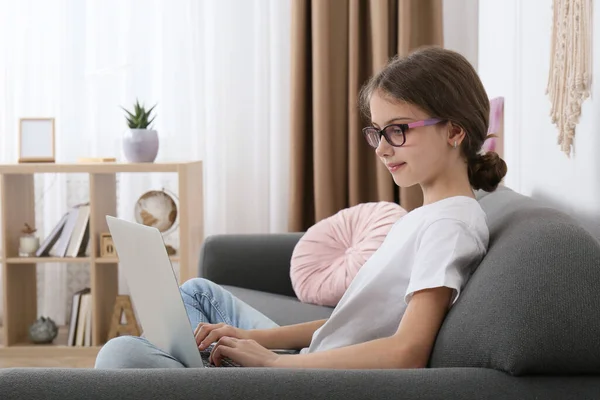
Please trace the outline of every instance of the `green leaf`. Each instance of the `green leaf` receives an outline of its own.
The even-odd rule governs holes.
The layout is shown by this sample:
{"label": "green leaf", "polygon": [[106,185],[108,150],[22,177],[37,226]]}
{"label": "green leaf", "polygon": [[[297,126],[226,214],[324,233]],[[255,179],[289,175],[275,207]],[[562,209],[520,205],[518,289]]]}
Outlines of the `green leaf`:
{"label": "green leaf", "polygon": [[147,112],[146,114],[149,116],[156,106],[156,104],[150,108]]}
{"label": "green leaf", "polygon": [[137,97],[133,107],[133,113],[121,106],[122,109],[127,113],[126,118],[128,125],[131,129],[147,129],[154,120],[156,116],[151,115],[157,105],[158,104],[154,104],[150,109],[146,111],[145,106],[138,101]]}
{"label": "green leaf", "polygon": [[134,118],[134,115],[129,111],[123,107],[120,107],[132,118]]}
{"label": "green leaf", "polygon": [[148,126],[150,126],[156,117],[157,116],[153,116],[151,120],[148,122]]}
{"label": "green leaf", "polygon": [[139,115],[143,113],[143,107],[144,106],[140,105],[139,100],[136,99],[135,109],[136,113],[136,115]]}

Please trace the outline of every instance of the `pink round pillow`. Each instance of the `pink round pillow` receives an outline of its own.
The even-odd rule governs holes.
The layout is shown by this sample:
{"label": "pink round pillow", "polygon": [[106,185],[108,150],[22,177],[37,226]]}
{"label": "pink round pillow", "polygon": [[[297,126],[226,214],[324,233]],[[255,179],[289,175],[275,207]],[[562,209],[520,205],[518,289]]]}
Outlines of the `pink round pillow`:
{"label": "pink round pillow", "polygon": [[379,248],[394,223],[407,213],[397,203],[385,202],[373,202],[361,204],[342,210],[330,217],[320,221],[307,230],[294,249],[291,260],[290,275],[293,287],[298,299],[303,302],[329,306],[336,306],[342,296],[359,270],[373,253]]}

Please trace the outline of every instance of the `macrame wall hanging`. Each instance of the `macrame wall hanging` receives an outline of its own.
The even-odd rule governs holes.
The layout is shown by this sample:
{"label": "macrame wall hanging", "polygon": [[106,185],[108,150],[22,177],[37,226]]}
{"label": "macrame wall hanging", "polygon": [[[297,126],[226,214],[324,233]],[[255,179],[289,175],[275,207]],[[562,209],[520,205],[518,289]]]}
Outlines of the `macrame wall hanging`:
{"label": "macrame wall hanging", "polygon": [[592,0],[553,0],[553,18],[551,54],[547,92],[552,104],[550,115],[553,123],[558,127],[559,134],[558,141],[562,151],[570,157],[576,124],[578,123],[583,101],[589,97],[591,80]]}

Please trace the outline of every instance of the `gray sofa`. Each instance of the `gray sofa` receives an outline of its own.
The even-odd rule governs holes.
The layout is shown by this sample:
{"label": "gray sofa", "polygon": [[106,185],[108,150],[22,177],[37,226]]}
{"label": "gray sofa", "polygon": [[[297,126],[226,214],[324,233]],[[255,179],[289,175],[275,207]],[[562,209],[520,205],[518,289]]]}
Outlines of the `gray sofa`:
{"label": "gray sofa", "polygon": [[[600,399],[600,244],[568,216],[503,187],[492,194],[478,193],[480,201],[487,214],[491,235],[489,252],[470,280],[461,296],[446,318],[436,341],[428,368],[419,370],[336,371],[326,370],[220,369],[156,370],[124,370],[12,369],[0,370],[0,399],[177,399],[232,398],[255,399],[347,399],[361,398],[408,399]],[[294,296],[289,276],[289,259],[300,234],[279,235],[229,235],[209,237],[203,246],[199,274],[223,285],[279,323],[286,324],[323,318],[330,314],[332,309],[300,303]]]}

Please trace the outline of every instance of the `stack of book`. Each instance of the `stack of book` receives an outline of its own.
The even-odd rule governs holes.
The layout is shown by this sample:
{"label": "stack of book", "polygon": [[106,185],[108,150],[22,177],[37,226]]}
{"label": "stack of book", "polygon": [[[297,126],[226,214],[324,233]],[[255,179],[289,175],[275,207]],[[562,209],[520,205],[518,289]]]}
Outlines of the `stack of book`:
{"label": "stack of book", "polygon": [[91,346],[91,342],[92,334],[91,330],[92,326],[92,305],[91,292],[90,288],[84,288],[83,290],[76,292],[73,296],[68,338],[68,346]]}
{"label": "stack of book", "polygon": [[36,253],[36,257],[43,257],[47,256],[58,257],[76,257],[89,254],[89,230],[90,208],[89,203],[74,206],[65,214],[54,228],[51,233],[42,243]]}

